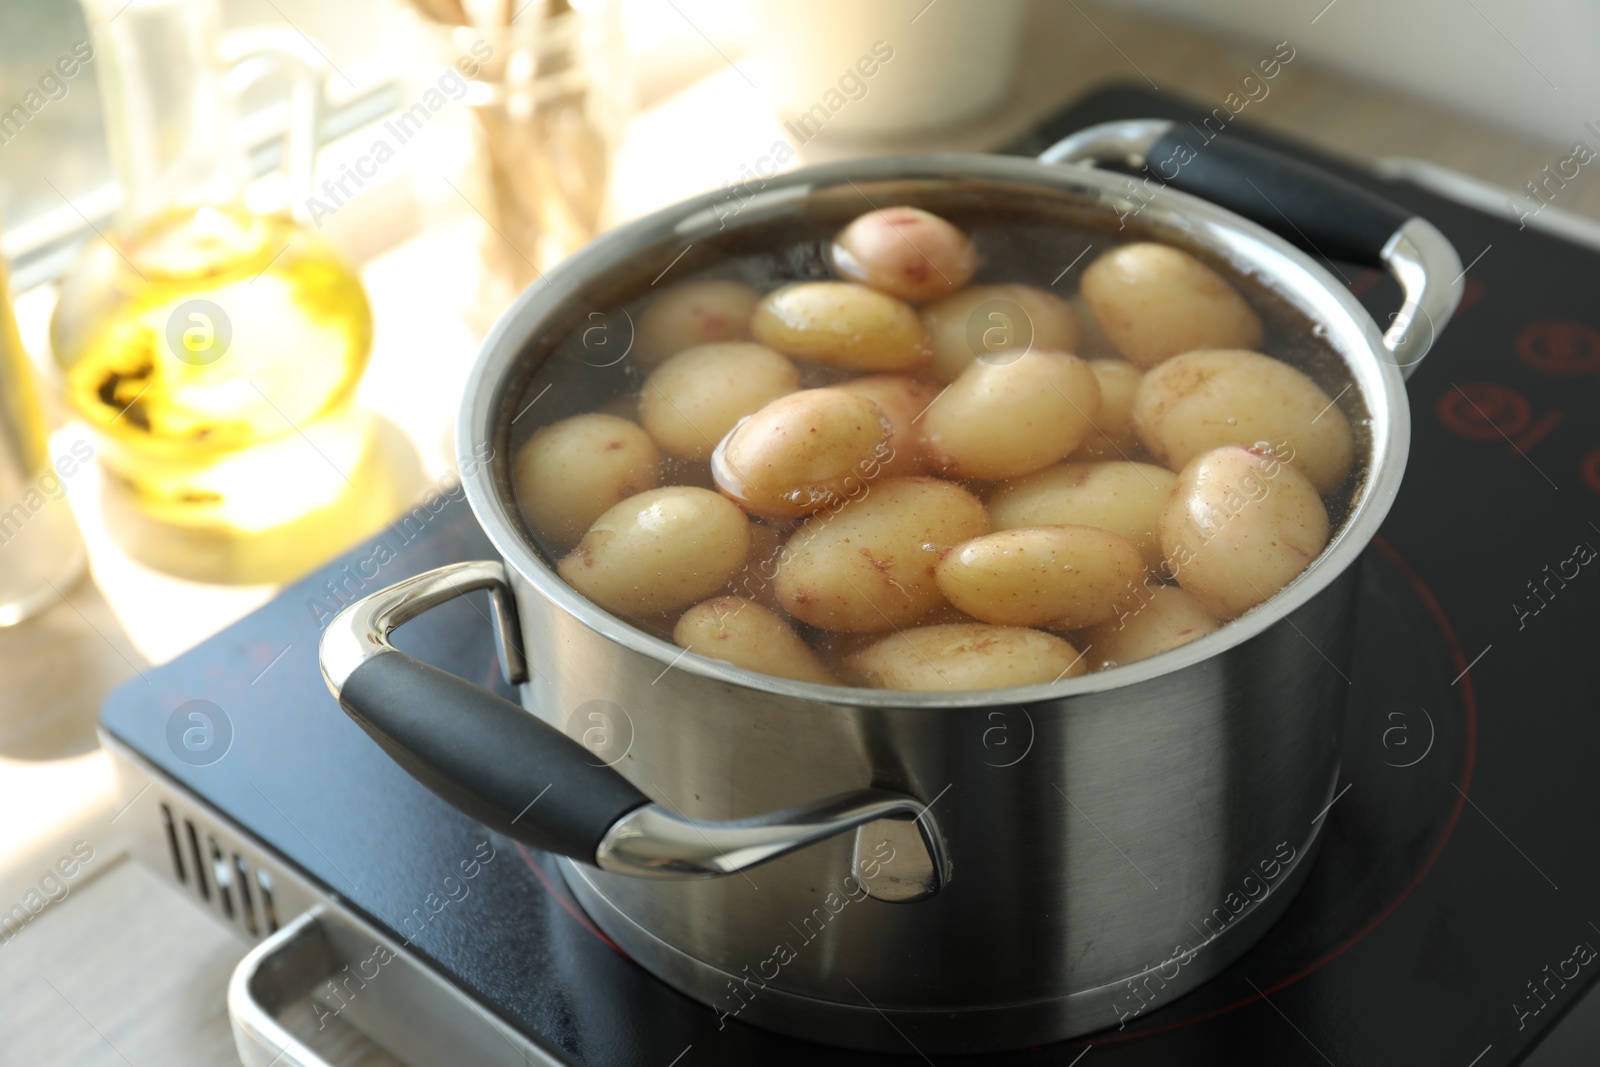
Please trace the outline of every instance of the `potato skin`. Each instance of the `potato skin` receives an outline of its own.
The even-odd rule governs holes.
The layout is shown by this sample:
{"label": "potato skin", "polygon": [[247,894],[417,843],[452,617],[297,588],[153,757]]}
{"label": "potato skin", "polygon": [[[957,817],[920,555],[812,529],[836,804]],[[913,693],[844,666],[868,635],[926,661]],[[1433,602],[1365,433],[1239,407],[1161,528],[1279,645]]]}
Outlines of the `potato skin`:
{"label": "potato skin", "polygon": [[1134,426],[1145,446],[1163,465],[1179,470],[1199,453],[1224,445],[1248,446],[1265,441],[1293,453],[1293,465],[1306,475],[1324,497],[1338,491],[1348,479],[1354,460],[1354,441],[1347,418],[1326,393],[1305,374],[1283,362],[1253,351],[1204,349],[1178,355],[1151,370],[1139,384],[1133,407]]}
{"label": "potato skin", "polygon": [[858,217],[840,231],[830,249],[831,264],[841,276],[909,302],[922,302],[948,295],[966,285],[980,264],[978,254],[965,232],[937,215],[913,207],[898,206],[875,210]]}
{"label": "potato skin", "polygon": [[774,400],[741,422],[718,445],[711,458],[712,474],[724,495],[752,514],[776,518],[807,515],[857,492],[881,473],[881,465],[889,459],[892,426],[876,404],[862,396],[832,388],[803,390]]}
{"label": "potato skin", "polygon": [[702,344],[743,340],[750,336],[750,319],[761,296],[753,287],[734,281],[711,280],[677,284],[654,299],[643,311],[636,326],[631,354],[636,365],[647,372],[678,352]]}
{"label": "potato skin", "polygon": [[1164,558],[1160,542],[1160,515],[1177,480],[1172,472],[1150,464],[1118,461],[1096,463],[1065,462],[1014,481],[992,493],[987,501],[995,530],[1052,525],[1083,525],[1108,530],[1125,538],[1139,550],[1149,568],[1158,568]]}
{"label": "potato skin", "polygon": [[872,375],[852,379],[837,386],[840,390],[864,397],[878,405],[891,427],[889,443],[892,455],[882,464],[878,477],[902,477],[924,473],[927,468],[920,418],[939,394],[939,388],[924,380],[904,375]]}
{"label": "potato skin", "polygon": [[973,286],[923,308],[921,314],[933,351],[933,361],[927,373],[941,383],[951,383],[980,356],[1016,348],[1029,348],[1076,353],[1080,336],[1080,321],[1068,302],[1045,290],[1012,282],[992,285]]}
{"label": "potato skin", "polygon": [[601,514],[619,502],[658,485],[661,477],[661,454],[651,437],[635,423],[612,415],[593,413],[575,415],[539,429],[519,448],[513,460],[511,473],[515,497],[526,520],[535,531],[560,550],[573,545]]}
{"label": "potato skin", "polygon": [[845,658],[848,669],[867,685],[877,688],[928,691],[948,691],[1002,688],[1050,682],[1083,674],[1087,669],[1083,658],[1071,644],[1056,636],[1031,629],[975,623],[955,623],[914,628],[899,632]]}
{"label": "potato skin", "polygon": [[1138,661],[1178,647],[1216,630],[1222,624],[1190,594],[1178,586],[1151,584],[1142,588],[1137,599],[1120,610],[1116,617],[1077,635],[1096,672]]}
{"label": "potato skin", "polygon": [[704,601],[692,607],[679,618],[673,630],[674,642],[701,655],[725,661],[744,668],[781,677],[822,684],[838,684],[815,653],[781,617],[757,603],[731,595]]}
{"label": "potato skin", "polygon": [[1227,280],[1189,253],[1167,245],[1143,242],[1125,245],[1104,253],[1084,271],[1080,290],[1099,327],[1125,358],[1145,370],[1183,352],[1205,348],[1259,348],[1264,330],[1257,314]]}
{"label": "potato skin", "polygon": [[915,370],[925,365],[931,356],[926,333],[915,312],[905,302],[853,282],[817,281],[788,284],[764,296],[750,320],[754,339],[787,355],[827,365],[871,372],[895,372]]}
{"label": "potato skin", "polygon": [[695,346],[670,356],[646,378],[641,391],[639,414],[641,423],[664,452],[681,459],[708,460],[716,446],[739,421],[771,401],[800,390],[800,374],[787,358],[765,346],[748,342],[725,342]]}
{"label": "potato skin", "polygon": [[1226,445],[1195,457],[1182,471],[1161,516],[1161,540],[1166,559],[1164,569],[1209,612],[1221,620],[1231,620],[1273,596],[1307,568],[1327,545],[1329,520],[1320,496],[1304,474],[1274,456]]}
{"label": "potato skin", "polygon": [[1086,526],[1059,526],[1005,530],[984,535],[948,549],[935,570],[940,590],[954,607],[977,619],[993,624],[1067,630],[1089,627],[1115,617],[1121,605],[1135,600],[1145,572],[1142,556],[1130,542],[1115,533]]}
{"label": "potato skin", "polygon": [[674,486],[651,490],[626,499],[601,515],[575,548],[558,562],[557,572],[569,585],[609,612],[628,616],[643,616],[680,608],[719,592],[746,561],[750,537],[748,520],[736,506],[712,491],[691,487]]}
{"label": "potato skin", "polygon": [[992,480],[1023,475],[1043,468],[1073,452],[1090,431],[1100,406],[1100,387],[1088,363],[1068,354],[1035,349],[1018,354],[1006,353],[993,362],[979,361],[967,368],[928,409],[921,422],[929,462],[936,470],[953,477]]}
{"label": "potato skin", "polygon": [[933,478],[914,477],[874,482],[863,496],[833,512],[808,519],[789,541],[780,557],[776,583],[777,595],[785,611],[803,622],[830,631],[875,632],[910,625],[944,602],[934,572],[943,549],[988,531],[988,518],[980,501],[960,486]]}
{"label": "potato skin", "polygon": [[1143,374],[1135,365],[1121,359],[1100,359],[1088,362],[1100,386],[1101,404],[1090,431],[1069,458],[1076,461],[1115,460],[1133,460],[1140,450],[1141,442],[1133,422],[1134,402]]}

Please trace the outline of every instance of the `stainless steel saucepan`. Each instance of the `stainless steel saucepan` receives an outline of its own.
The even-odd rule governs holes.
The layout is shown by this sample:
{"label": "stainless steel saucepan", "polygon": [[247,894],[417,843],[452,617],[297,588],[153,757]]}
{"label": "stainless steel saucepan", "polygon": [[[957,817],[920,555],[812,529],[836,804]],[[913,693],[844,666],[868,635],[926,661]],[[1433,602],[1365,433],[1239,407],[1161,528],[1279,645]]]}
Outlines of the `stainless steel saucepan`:
{"label": "stainless steel saucepan", "polygon": [[[1283,911],[1307,871],[1336,781],[1358,559],[1395,498],[1410,433],[1404,384],[1461,295],[1459,259],[1434,226],[1341,180],[1262,150],[1154,120],[1102,125],[1065,140],[1038,160],[964,155],[881,158],[797,170],[744,190],[734,212],[724,191],[674,206],[601,237],[524,294],[487,338],[460,413],[457,443],[469,502],[504,559],[447,566],[362,599],[330,622],[320,649],[325,678],[347,712],[416,778],[499,833],[561,855],[570,887],[597,924],[644,967],[724,1017],[835,1044],[890,1050],[969,1051],[1034,1044],[1116,1025],[1201,983],[1242,954]],[[688,246],[724,246],[800,218],[844,221],[863,210],[871,204],[982,201],[1177,244],[1244,273],[1316,324],[1354,386],[1341,402],[1360,425],[1364,475],[1325,555],[1276,598],[1215,633],[1151,659],[1049,685],[947,694],[832,687],[765,676],[691,653],[608,615],[563,583],[526,534],[509,486],[512,424],[533,371],[591,315],[628,299]],[[396,652],[387,633],[428,608],[475,589],[491,592],[507,675],[522,686],[522,707]],[[1271,229],[1330,257],[1387,268],[1405,297],[1385,334],[1330,272]],[[1160,181],[1142,181],[1084,163],[1150,164]]]}

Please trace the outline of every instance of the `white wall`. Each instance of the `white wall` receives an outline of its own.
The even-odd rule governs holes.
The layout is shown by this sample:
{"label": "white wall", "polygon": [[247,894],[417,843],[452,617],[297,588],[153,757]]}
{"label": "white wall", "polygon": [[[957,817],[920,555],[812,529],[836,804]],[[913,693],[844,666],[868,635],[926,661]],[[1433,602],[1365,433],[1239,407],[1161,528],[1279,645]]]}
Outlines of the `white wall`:
{"label": "white wall", "polygon": [[[1596,145],[1600,138],[1582,128],[1585,121],[1600,123],[1600,3],[1590,0],[1354,0],[1303,0],[1102,0],[1111,5],[1142,9],[1212,28],[1233,36],[1264,42],[1291,41],[1298,54],[1371,81],[1386,84],[1565,146],[1580,138]],[[1136,57],[1136,42],[1120,42]]]}

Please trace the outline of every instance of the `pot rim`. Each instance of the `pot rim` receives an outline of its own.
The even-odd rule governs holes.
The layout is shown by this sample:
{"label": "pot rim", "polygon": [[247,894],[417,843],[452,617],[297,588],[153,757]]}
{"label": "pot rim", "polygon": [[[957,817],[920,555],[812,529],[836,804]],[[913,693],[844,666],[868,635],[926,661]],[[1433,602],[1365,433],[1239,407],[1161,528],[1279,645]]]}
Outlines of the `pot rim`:
{"label": "pot rim", "polygon": [[564,612],[603,636],[665,665],[731,685],[816,704],[869,708],[983,708],[1029,704],[1133,686],[1202,663],[1278,624],[1322,591],[1357,561],[1385,518],[1400,487],[1409,448],[1410,419],[1404,383],[1373,320],[1347,288],[1315,260],[1269,231],[1208,201],[1166,187],[1151,201],[1126,196],[1127,176],[1076,164],[1045,164],[1028,157],[945,153],[854,160],[800,168],[769,179],[739,207],[737,227],[771,219],[812,194],[862,181],[988,182],[1082,196],[1084,205],[1122,216],[1131,213],[1220,257],[1328,330],[1324,340],[1341,357],[1370,414],[1367,472],[1343,524],[1311,566],[1272,598],[1210,634],[1144,660],[1059,681],[1007,688],[950,692],[893,690],[802,682],[769,675],[691,653],[613,616],[564,583],[519,531],[523,521],[499,494],[493,471],[503,457],[469,463],[479,442],[496,440],[505,387],[530,337],[595,282],[636,259],[639,249],[676,239],[686,244],[723,228],[728,189],[709,192],[668,206],[598,237],[522,293],[486,336],[466,387],[456,426],[456,451],[468,502],[491,542],[513,569]]}

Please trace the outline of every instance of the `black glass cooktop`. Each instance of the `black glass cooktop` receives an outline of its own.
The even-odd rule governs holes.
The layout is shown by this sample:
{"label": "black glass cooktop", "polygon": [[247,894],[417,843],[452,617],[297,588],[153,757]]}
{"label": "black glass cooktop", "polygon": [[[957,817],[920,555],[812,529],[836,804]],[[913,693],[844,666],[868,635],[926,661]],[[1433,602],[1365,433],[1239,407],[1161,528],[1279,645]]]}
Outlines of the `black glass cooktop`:
{"label": "black glass cooktop", "polygon": [[[1233,968],[1177,1002],[1150,1011],[1130,988],[1125,1026],[1056,1045],[951,1061],[1003,1065],[1336,1064],[1557,1065],[1600,1057],[1600,960],[1600,856],[1593,847],[1600,782],[1592,767],[1600,749],[1600,578],[1588,573],[1600,529],[1600,254],[1254,133],[1232,126],[1225,135],[1272,143],[1346,175],[1435,221],[1470,265],[1462,311],[1409,385],[1414,429],[1410,467],[1397,503],[1365,562],[1341,780],[1309,880],[1282,920]],[[442,563],[493,555],[464,504],[452,503],[419,525],[393,531],[291,588],[267,607],[107,702],[104,728],[247,828],[346,905],[414,949],[501,1018],[567,1061],[596,1065],[881,1063],[885,1057],[826,1048],[719,1019],[635,966],[589,924],[548,860],[500,840],[467,898],[420,925],[406,920],[485,839],[485,831],[413,782],[338,710],[322,685],[315,656],[320,625],[353,596]],[[472,680],[500,685],[483,603],[448,603],[396,633],[401,647]],[[1119,117],[1192,115],[1181,103],[1138,90],[1107,88],[1055,118],[1016,150],[1034,152],[1079,127]],[[164,732],[172,709],[195,699],[221,708],[233,731],[226,757],[203,767],[178,759]],[[1380,320],[1398,305],[1398,291],[1378,273],[1335,264]]]}

